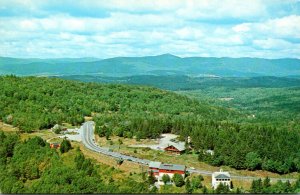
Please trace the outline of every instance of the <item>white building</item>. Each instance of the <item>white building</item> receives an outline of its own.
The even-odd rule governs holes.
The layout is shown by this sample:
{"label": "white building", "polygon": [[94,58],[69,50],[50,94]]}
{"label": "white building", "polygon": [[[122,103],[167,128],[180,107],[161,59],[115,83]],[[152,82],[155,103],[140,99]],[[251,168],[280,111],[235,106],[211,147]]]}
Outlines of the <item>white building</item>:
{"label": "white building", "polygon": [[214,172],[212,175],[212,185],[213,189],[216,189],[219,184],[222,183],[225,185],[227,185],[230,189],[231,179],[229,172],[223,172],[222,168],[219,172]]}

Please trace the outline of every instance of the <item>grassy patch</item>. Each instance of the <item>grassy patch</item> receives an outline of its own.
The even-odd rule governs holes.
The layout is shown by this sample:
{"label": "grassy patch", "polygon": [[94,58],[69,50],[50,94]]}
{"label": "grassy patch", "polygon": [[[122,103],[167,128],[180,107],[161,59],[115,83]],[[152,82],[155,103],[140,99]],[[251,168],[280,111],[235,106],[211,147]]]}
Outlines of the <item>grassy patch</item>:
{"label": "grassy patch", "polygon": [[184,193],[186,192],[185,189],[184,185],[183,187],[177,187],[173,185],[165,185],[161,186],[161,187],[159,191],[161,193]]}
{"label": "grassy patch", "polygon": [[105,137],[100,137],[97,135],[95,135],[96,140],[98,144],[98,145],[107,147],[111,146],[110,144],[112,140],[113,145],[119,145],[119,140],[123,141],[122,142],[121,147],[124,146],[129,146],[133,145],[144,144],[151,145],[158,144],[158,140],[148,139],[140,139],[140,141],[138,141],[135,139],[126,138],[115,136],[111,136],[107,141]]}
{"label": "grassy patch", "polygon": [[[76,142],[75,142],[71,144],[74,147],[80,147],[80,149],[84,155],[88,158],[94,159],[94,161],[101,164],[106,166],[108,169],[117,170],[112,176],[114,180],[120,180],[124,178],[129,176],[133,178],[137,181],[144,181],[140,178],[142,178],[141,173],[147,171],[147,167],[142,165],[137,164],[129,161],[125,161],[120,165],[118,165],[116,159],[96,152],[91,151],[83,146],[83,144]],[[101,168],[103,167],[102,165]]]}
{"label": "grassy patch", "polygon": [[14,126],[7,124],[0,121],[0,130],[3,130],[5,132],[11,133],[9,132],[13,133],[17,132],[20,130],[16,127],[12,127]]}

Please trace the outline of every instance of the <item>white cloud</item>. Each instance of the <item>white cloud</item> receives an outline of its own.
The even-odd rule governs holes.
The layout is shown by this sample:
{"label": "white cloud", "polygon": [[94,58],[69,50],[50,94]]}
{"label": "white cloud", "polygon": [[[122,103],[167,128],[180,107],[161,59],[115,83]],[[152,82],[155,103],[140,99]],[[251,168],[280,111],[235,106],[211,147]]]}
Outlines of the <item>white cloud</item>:
{"label": "white cloud", "polygon": [[237,25],[232,28],[235,32],[239,33],[240,32],[247,32],[255,34],[262,36],[271,37],[289,37],[300,38],[300,16],[296,15],[290,15],[292,16],[288,16],[280,18],[270,19],[264,22],[250,23],[245,23],[239,24]]}
{"label": "white cloud", "polygon": [[272,32],[278,35],[279,36],[289,36],[293,37],[300,38],[300,16],[296,15],[290,15],[292,16],[287,16],[282,18],[278,18],[276,19],[270,20],[265,23],[258,25],[261,29],[265,29],[270,32]]}
{"label": "white cloud", "polygon": [[238,33],[241,32],[248,32],[250,30],[249,25],[249,23],[245,23],[237,25],[232,28],[233,30],[234,31]]}
{"label": "white cloud", "polygon": [[[29,1],[18,0],[0,1],[0,56],[33,57],[78,57],[90,56],[103,58],[117,56],[152,55],[164,53],[171,53],[183,56],[197,55],[208,56],[226,56],[239,57],[243,56],[258,57],[300,57],[299,44],[291,41],[300,39],[300,18],[299,13],[292,15],[278,14],[270,9],[274,7],[282,13],[286,13],[284,9],[280,10],[278,6],[294,2],[289,0],[285,2],[274,0],[247,0],[243,1],[237,0],[226,0],[221,2],[217,0],[119,0],[105,1],[83,0],[74,1],[68,0],[63,1],[57,0]],[[88,14],[95,11],[94,16]]]}
{"label": "white cloud", "polygon": [[203,32],[202,30],[198,28],[184,27],[185,28],[176,29],[175,32],[176,36],[180,39],[190,39],[195,40],[196,38],[196,40],[204,36]]}
{"label": "white cloud", "polygon": [[242,0],[244,1],[236,0],[224,0],[221,2],[218,0],[192,0],[188,1],[183,1],[186,3],[178,11],[177,9],[177,14],[182,17],[193,19],[204,19],[208,18],[217,19],[229,17],[236,18],[242,18],[242,19],[255,17],[256,18],[266,14],[265,4],[259,0]]}
{"label": "white cloud", "polygon": [[[253,43],[256,46],[263,49],[269,49],[280,50],[284,48],[291,48],[295,46],[295,45],[287,41],[281,39],[277,39],[269,38],[267,39],[262,39],[254,40]],[[298,45],[297,45],[298,47],[300,46]]]}

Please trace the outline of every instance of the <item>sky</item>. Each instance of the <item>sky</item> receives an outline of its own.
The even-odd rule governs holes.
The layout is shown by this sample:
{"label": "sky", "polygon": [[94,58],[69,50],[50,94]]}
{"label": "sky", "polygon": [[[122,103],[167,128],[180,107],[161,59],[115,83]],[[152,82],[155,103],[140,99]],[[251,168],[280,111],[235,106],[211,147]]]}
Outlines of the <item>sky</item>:
{"label": "sky", "polygon": [[209,57],[248,57],[271,58],[300,58],[300,0],[294,0],[108,0],[0,0],[0,56],[24,58],[64,58],[85,57],[108,58],[122,56],[150,56],[168,53],[182,57],[196,56]]}

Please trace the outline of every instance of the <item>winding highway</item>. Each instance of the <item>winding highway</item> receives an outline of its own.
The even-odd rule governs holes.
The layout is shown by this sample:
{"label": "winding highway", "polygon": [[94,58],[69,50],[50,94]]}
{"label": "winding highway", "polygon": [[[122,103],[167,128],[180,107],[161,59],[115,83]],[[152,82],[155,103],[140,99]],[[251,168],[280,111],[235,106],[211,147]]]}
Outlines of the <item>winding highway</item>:
{"label": "winding highway", "polygon": [[150,161],[146,159],[142,159],[126,155],[121,154],[116,152],[109,151],[109,149],[107,148],[101,147],[96,144],[94,140],[94,122],[92,121],[88,121],[83,124],[81,128],[82,128],[82,141],[85,146],[89,149],[94,151],[100,153],[116,158],[130,161],[135,162],[141,164],[148,165]]}
{"label": "winding highway", "polygon": [[[138,158],[114,152],[108,150],[110,149],[98,146],[95,142],[94,129],[94,125],[95,125],[93,121],[89,121],[84,123],[83,124],[80,129],[81,130],[80,132],[83,144],[85,145],[85,147],[93,151],[119,159],[121,159],[126,160],[145,165],[148,165],[150,162],[150,160]],[[191,173],[198,173],[203,175],[207,175],[211,176],[213,172],[204,170],[192,169],[188,168],[187,171]],[[240,180],[250,180],[259,179],[259,177],[233,175],[232,175],[231,174],[231,178],[237,179]],[[274,181],[278,180],[287,181],[287,180],[291,181],[295,181],[297,179],[285,178],[270,178],[271,182],[272,180]]]}

